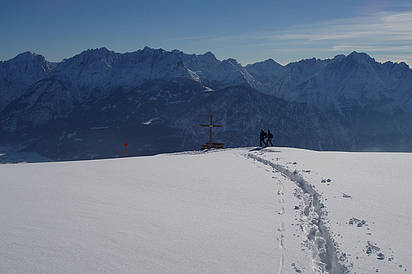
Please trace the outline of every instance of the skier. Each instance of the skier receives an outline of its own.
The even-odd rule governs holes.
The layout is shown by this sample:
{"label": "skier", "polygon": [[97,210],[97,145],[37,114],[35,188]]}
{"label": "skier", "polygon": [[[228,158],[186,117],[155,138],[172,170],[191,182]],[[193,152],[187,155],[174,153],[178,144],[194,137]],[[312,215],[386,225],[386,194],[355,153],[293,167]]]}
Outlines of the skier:
{"label": "skier", "polygon": [[271,130],[268,130],[267,135],[267,143],[266,141],[267,146],[269,146],[269,142],[272,147],[273,145],[272,140],[273,136],[271,132],[269,131]]}
{"label": "skier", "polygon": [[260,147],[264,146],[262,145],[262,141],[264,145],[267,146],[267,143],[265,141],[266,136],[267,136],[266,132],[262,129],[260,133]]}

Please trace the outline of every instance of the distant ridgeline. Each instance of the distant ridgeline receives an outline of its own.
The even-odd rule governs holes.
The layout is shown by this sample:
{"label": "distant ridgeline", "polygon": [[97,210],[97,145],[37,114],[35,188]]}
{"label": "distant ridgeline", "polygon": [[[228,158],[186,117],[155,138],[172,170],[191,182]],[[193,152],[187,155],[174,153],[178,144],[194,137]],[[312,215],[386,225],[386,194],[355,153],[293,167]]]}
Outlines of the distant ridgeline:
{"label": "distant ridgeline", "polygon": [[224,126],[213,133],[213,141],[225,143],[225,147],[251,146],[258,145],[260,129],[270,129],[274,134],[274,145],[326,150],[371,151],[412,151],[412,70],[404,63],[379,63],[364,53],[353,52],[347,56],[340,55],[328,60],[308,59],[282,66],[271,59],[242,67],[235,59],[219,60],[210,52],[200,55],[189,55],[177,50],[168,51],[146,47],[142,50],[121,54],[103,48],[85,51],[59,63],[48,62],[43,56],[27,52],[0,64],[0,144],[17,145],[24,149],[37,152],[54,160],[85,159],[122,156],[124,152],[124,141],[128,142],[128,155],[142,155],[198,149],[208,140],[207,130],[199,126],[212,114],[216,123]]}

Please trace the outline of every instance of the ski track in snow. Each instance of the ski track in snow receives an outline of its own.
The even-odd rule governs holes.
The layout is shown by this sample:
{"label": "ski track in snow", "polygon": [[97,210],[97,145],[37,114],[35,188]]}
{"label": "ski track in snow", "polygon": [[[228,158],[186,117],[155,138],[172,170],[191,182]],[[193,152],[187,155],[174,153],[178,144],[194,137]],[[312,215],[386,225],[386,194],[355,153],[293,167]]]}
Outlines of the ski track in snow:
{"label": "ski track in snow", "polygon": [[[279,243],[279,247],[281,250],[281,254],[278,273],[281,274],[283,273],[284,265],[285,250],[284,243],[284,236],[283,231],[285,230],[285,226],[283,221],[282,220],[279,227],[277,230],[278,234],[277,239]],[[280,206],[280,211],[277,213],[280,215],[284,215],[285,211],[284,204],[284,197],[283,199],[284,191],[284,186],[282,182],[283,181],[278,180],[277,183],[277,193]],[[275,179],[275,176],[271,178]]]}
{"label": "ski track in snow", "polygon": [[[296,172],[292,172],[283,166],[274,163],[259,156],[264,151],[256,150],[250,150],[245,156],[262,164],[270,167],[284,176],[291,181],[294,182],[305,195],[303,195],[305,206],[303,212],[306,217],[306,223],[308,231],[308,241],[313,253],[313,269],[315,272],[328,273],[348,273],[349,269],[339,261],[338,257],[345,259],[340,256],[340,252],[336,247],[335,243],[324,222],[324,217],[328,214],[320,200],[320,195],[312,186],[312,185]],[[279,269],[279,273],[283,273],[284,249],[284,240],[283,231],[286,230],[282,221],[278,230],[279,234],[278,239],[280,247],[282,251],[281,261]],[[282,195],[283,195],[284,187],[282,183],[278,181],[278,192],[280,207],[279,215],[283,215],[285,210],[282,204],[284,201]]]}

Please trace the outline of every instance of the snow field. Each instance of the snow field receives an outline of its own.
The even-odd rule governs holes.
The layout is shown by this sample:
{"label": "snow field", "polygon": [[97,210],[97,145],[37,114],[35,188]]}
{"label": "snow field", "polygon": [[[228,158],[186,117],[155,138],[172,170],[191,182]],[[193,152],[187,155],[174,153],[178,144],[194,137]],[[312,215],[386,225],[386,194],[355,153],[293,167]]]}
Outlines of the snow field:
{"label": "snow field", "polygon": [[[278,239],[282,222],[275,202],[277,187],[271,174],[262,169],[257,169],[254,163],[245,159],[238,150],[228,150],[223,152],[194,154],[176,154],[120,159],[71,162],[1,165],[0,204],[0,273],[57,273],[135,272],[144,273],[186,273],[191,272],[228,273],[270,273],[281,268],[282,251],[286,261],[301,258],[300,251],[280,249]],[[290,225],[283,219],[284,226]]]}
{"label": "snow field", "polygon": [[343,273],[407,273],[412,259],[412,202],[411,198],[412,153],[361,153],[321,152],[284,148],[243,148],[218,151],[167,154],[154,156],[104,160],[0,165],[0,273],[94,273],[98,272],[145,273]]}
{"label": "snow field", "polygon": [[412,255],[412,202],[411,198],[412,154],[408,153],[374,153],[318,152],[306,150],[283,148],[264,149],[259,156],[288,170],[300,176],[306,181],[319,193],[321,202],[325,205],[326,217],[324,222],[334,241],[343,263],[352,273],[370,273],[374,272],[391,273],[408,273]]}

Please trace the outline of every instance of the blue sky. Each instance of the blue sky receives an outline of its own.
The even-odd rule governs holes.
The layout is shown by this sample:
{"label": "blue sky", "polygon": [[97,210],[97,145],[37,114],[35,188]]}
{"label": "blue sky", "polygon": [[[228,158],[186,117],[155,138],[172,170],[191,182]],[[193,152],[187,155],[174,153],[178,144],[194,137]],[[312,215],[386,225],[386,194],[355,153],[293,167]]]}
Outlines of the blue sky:
{"label": "blue sky", "polygon": [[0,60],[7,60],[24,51],[31,51],[44,55],[49,61],[60,61],[89,48],[106,47],[117,52],[133,51],[147,46],[169,50],[178,49],[188,53],[201,53],[212,51],[219,59],[234,58],[245,64],[271,58],[283,64],[305,58],[329,58],[339,54],[347,54],[354,50],[367,53],[379,61],[404,61],[412,66],[412,1],[388,0],[348,0],[336,1],[332,0],[248,1],[241,0],[233,1],[161,1],[101,1],[54,0],[10,1],[4,0],[0,2]]}

